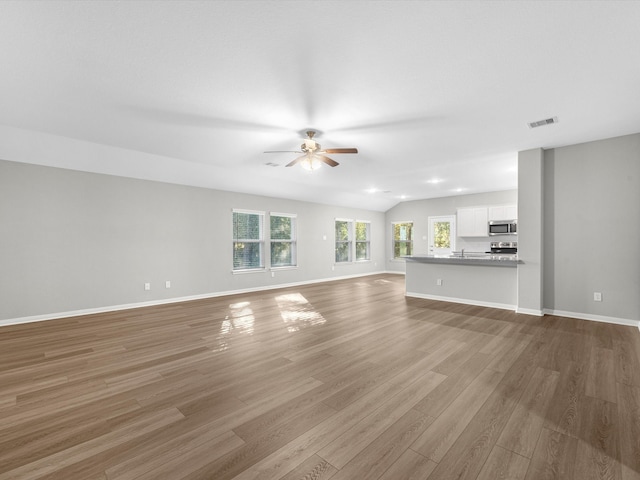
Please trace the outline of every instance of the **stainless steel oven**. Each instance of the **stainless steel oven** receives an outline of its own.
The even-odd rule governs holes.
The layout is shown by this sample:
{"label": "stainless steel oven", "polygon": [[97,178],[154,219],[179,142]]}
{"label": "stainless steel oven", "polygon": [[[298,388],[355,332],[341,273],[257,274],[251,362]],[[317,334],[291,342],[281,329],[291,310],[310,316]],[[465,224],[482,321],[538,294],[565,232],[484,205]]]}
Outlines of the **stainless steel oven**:
{"label": "stainless steel oven", "polygon": [[517,254],[517,242],[491,242],[490,247],[491,245],[491,251],[486,253],[505,255],[508,254]]}

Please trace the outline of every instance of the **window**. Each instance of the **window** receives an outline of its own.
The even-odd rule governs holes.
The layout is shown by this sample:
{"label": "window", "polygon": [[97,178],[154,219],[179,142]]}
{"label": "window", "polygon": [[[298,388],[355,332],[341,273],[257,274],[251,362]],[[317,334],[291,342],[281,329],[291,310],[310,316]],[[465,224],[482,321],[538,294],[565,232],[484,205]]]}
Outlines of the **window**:
{"label": "window", "polygon": [[264,236],[263,228],[264,220],[264,213],[240,210],[233,210],[233,270],[238,271],[264,268],[264,258],[263,254]]}
{"label": "window", "polygon": [[351,262],[352,254],[352,235],[351,231],[353,222],[352,220],[336,219],[335,222],[335,262],[338,263]]}
{"label": "window", "polygon": [[355,226],[355,249],[356,261],[363,261],[370,260],[370,222],[364,221],[356,221]]}
{"label": "window", "polygon": [[428,217],[429,233],[428,237],[429,245],[429,253],[433,255],[449,255],[455,248],[456,216],[444,216]]}
{"label": "window", "polygon": [[285,267],[297,265],[296,250],[296,215],[284,214],[270,213],[270,261],[271,267]]}
{"label": "window", "polygon": [[412,234],[413,222],[400,222],[392,224],[393,228],[393,258],[398,259],[404,256],[412,255],[412,250],[413,236]]}

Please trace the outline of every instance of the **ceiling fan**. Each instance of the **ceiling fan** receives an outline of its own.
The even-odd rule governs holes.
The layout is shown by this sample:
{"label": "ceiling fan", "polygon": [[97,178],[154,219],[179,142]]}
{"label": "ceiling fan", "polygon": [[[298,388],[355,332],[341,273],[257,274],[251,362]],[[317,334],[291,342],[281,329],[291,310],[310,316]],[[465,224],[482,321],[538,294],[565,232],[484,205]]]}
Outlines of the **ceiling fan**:
{"label": "ceiling fan", "polygon": [[313,129],[306,132],[308,137],[301,146],[299,151],[267,151],[263,153],[301,153],[303,154],[285,166],[290,167],[300,163],[303,168],[310,170],[314,170],[320,167],[324,163],[332,167],[336,167],[339,163],[328,157],[324,154],[358,153],[357,148],[344,148],[322,149],[320,144],[313,139],[316,133]]}

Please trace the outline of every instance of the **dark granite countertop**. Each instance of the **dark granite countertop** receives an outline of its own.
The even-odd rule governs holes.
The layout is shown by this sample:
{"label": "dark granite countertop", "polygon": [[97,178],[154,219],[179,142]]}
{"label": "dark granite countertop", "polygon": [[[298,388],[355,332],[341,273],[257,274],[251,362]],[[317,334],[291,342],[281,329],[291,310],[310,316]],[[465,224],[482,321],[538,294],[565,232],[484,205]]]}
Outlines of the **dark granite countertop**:
{"label": "dark granite countertop", "polygon": [[504,255],[495,254],[468,253],[463,256],[459,254],[445,255],[417,255],[402,257],[411,262],[442,264],[467,265],[498,266],[501,267],[515,267],[523,262],[518,259],[517,255],[509,254]]}

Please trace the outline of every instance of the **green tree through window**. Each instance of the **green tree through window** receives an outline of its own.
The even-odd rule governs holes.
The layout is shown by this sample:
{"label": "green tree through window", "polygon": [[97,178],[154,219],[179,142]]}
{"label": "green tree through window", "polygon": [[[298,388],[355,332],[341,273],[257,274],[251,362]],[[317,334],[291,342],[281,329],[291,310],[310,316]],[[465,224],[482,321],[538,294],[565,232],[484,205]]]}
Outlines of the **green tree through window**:
{"label": "green tree through window", "polygon": [[296,253],[295,216],[280,214],[270,214],[270,237],[271,267],[295,266],[297,264]]}
{"label": "green tree through window", "polygon": [[335,262],[338,263],[351,261],[351,221],[345,220],[335,220]]}
{"label": "green tree through window", "polygon": [[451,248],[450,230],[451,222],[434,222],[434,246],[437,248]]}
{"label": "green tree through window", "polygon": [[369,222],[364,222],[356,221],[355,225],[356,233],[355,237],[356,255],[356,261],[362,261],[370,259],[370,240],[369,236],[370,224]]}
{"label": "green tree through window", "polygon": [[407,222],[403,223],[393,223],[393,238],[394,258],[399,258],[412,255],[412,240],[413,236],[412,234],[413,222]]}

